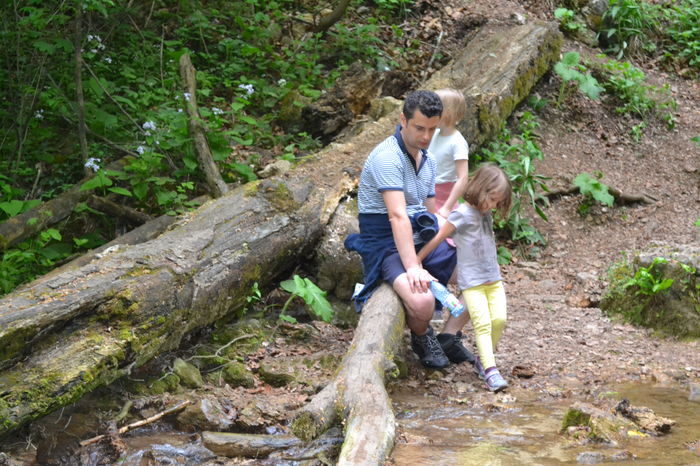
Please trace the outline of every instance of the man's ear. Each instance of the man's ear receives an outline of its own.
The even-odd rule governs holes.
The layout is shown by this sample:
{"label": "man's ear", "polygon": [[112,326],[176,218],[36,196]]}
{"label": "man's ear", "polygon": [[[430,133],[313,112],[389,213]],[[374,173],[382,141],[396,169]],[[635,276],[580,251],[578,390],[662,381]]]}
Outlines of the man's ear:
{"label": "man's ear", "polygon": [[402,128],[406,128],[407,126],[407,120],[403,112],[401,112],[400,115],[400,123]]}

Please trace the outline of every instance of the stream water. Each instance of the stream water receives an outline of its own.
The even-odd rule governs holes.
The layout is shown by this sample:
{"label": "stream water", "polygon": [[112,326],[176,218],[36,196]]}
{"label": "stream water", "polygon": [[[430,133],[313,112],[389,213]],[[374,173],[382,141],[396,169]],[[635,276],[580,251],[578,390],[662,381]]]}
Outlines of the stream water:
{"label": "stream water", "polygon": [[[656,414],[676,421],[669,434],[658,437],[630,437],[616,445],[596,444],[578,445],[559,433],[564,413],[576,400],[572,398],[543,397],[540,392],[512,387],[505,394],[480,396],[478,404],[467,392],[465,398],[447,401],[432,395],[422,395],[414,388],[403,385],[391,391],[397,422],[397,441],[391,456],[392,463],[400,466],[429,465],[529,465],[593,464],[646,465],[700,465],[700,401],[690,401],[688,389],[680,386],[672,387],[644,384],[620,385],[606,395],[616,400],[627,398],[633,406],[651,408]],[[215,456],[201,444],[200,435],[175,431],[169,423],[156,423],[135,430],[123,436],[124,449],[118,464],[128,466],[140,466],[146,464],[210,464]],[[95,413],[89,409],[90,401],[85,399],[70,413],[56,413],[44,420],[45,432],[53,445],[77,438],[89,438],[96,428]],[[54,453],[49,453],[45,443],[36,445],[38,449],[33,455],[23,447],[18,449],[27,464],[46,464],[43,460],[58,460]],[[107,464],[100,449],[85,453],[79,460],[80,465]],[[300,462],[267,459],[245,464],[275,465],[300,465]]]}
{"label": "stream water", "polygon": [[656,414],[677,421],[670,434],[658,437],[631,437],[621,444],[614,446],[599,444],[575,445],[559,434],[564,413],[572,403],[573,399],[546,401],[537,400],[533,392],[510,390],[506,397],[495,395],[494,403],[475,408],[453,403],[447,404],[432,396],[423,396],[407,390],[392,393],[399,429],[405,441],[398,441],[391,457],[397,465],[513,465],[605,464],[664,465],[700,465],[700,452],[689,449],[688,444],[700,441],[700,403],[688,400],[688,390],[640,384],[630,384],[616,387],[615,399],[628,398],[633,406],[645,406],[652,409]]}

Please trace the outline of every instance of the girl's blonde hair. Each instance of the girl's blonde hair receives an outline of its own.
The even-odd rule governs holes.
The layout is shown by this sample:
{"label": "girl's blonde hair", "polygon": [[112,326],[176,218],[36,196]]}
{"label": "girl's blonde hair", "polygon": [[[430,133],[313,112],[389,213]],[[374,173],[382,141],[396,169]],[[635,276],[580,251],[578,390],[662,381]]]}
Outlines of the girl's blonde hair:
{"label": "girl's blonde hair", "polygon": [[495,165],[487,163],[480,166],[473,174],[465,189],[464,198],[469,204],[481,210],[489,194],[495,192],[502,193],[502,199],[497,203],[496,210],[501,218],[506,218],[511,207],[512,187],[508,176],[499,168]]}
{"label": "girl's blonde hair", "polygon": [[442,116],[447,121],[454,125],[461,121],[464,117],[466,112],[466,103],[464,95],[459,90],[448,88],[446,89],[442,89],[435,91],[440,98],[443,104],[443,109]]}

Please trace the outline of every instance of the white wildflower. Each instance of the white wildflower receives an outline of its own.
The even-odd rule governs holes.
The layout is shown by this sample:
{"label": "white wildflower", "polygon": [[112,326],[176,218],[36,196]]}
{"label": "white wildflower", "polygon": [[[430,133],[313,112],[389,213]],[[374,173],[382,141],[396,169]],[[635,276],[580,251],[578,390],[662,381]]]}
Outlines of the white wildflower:
{"label": "white wildflower", "polygon": [[183,96],[187,102],[189,102],[191,97],[191,94],[186,92],[182,94],[184,95]]}
{"label": "white wildflower", "polygon": [[34,117],[39,120],[42,120],[44,117],[43,112],[45,111],[42,109],[40,109],[35,112]]}
{"label": "white wildflower", "polygon": [[100,168],[98,164],[98,162],[102,162],[100,158],[94,158],[90,157],[87,161],[84,166],[93,170],[93,172],[97,172]]}
{"label": "white wildflower", "polygon": [[250,95],[254,93],[255,91],[254,86],[251,84],[239,84],[238,88],[245,90],[247,95]]}
{"label": "white wildflower", "polygon": [[216,107],[212,107],[212,113],[214,113],[216,115],[220,115],[224,113],[222,109]]}
{"label": "white wildflower", "polygon": [[142,126],[144,130],[156,130],[156,126],[154,122],[152,121],[146,121]]}
{"label": "white wildflower", "polygon": [[285,86],[287,83],[286,79],[282,78],[278,80],[277,84],[281,87]]}
{"label": "white wildflower", "polygon": [[140,155],[143,155],[145,151],[145,148],[143,146],[139,146],[136,148],[136,152]]}
{"label": "white wildflower", "polygon": [[104,57],[103,60],[107,63],[111,64],[112,63],[112,59],[109,57]]}
{"label": "white wildflower", "polygon": [[178,113],[182,113],[183,111],[183,109],[182,108],[178,108]]}

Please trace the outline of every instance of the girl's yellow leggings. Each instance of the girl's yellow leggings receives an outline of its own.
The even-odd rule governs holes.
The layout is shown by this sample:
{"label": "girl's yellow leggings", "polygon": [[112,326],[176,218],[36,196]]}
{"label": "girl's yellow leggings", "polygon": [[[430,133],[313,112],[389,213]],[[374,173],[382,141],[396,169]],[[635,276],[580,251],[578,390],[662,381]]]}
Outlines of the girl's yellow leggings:
{"label": "girl's yellow leggings", "polygon": [[496,365],[494,351],[506,325],[507,311],[505,291],[502,280],[491,284],[476,286],[462,291],[463,298],[468,308],[475,333],[475,337],[480,359],[485,370]]}

